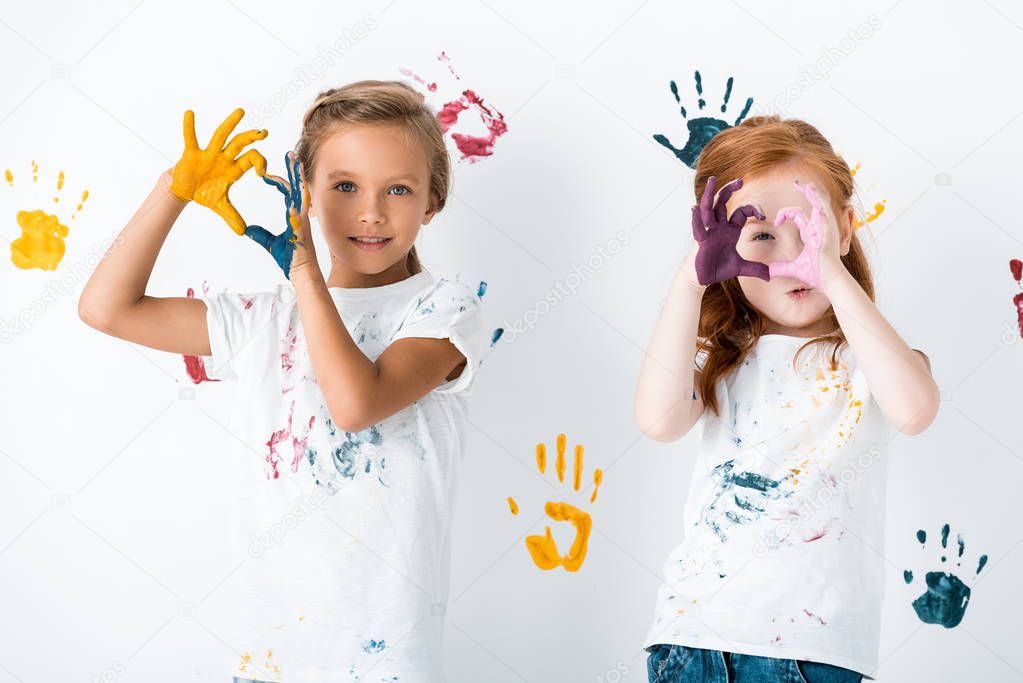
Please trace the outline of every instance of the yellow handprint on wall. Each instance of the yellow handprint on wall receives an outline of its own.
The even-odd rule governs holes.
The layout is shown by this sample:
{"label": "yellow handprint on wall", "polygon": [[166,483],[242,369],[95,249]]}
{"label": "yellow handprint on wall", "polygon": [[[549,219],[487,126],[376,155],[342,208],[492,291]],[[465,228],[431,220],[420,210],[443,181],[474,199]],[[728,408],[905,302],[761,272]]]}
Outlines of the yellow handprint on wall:
{"label": "yellow handprint on wall", "polygon": [[195,130],[194,114],[190,109],[184,113],[183,129],[185,148],[184,153],[173,169],[171,189],[176,196],[184,201],[194,200],[198,203],[211,209],[223,218],[238,235],[244,234],[246,223],[230,201],[227,190],[249,169],[254,167],[258,176],[265,176],[267,161],[258,151],[251,149],[238,156],[246,146],[267,136],[267,130],[248,130],[237,134],[225,145],[227,138],[244,115],[244,109],[238,108],[216,129],[206,149],[199,148]]}
{"label": "yellow handprint on wall", "polygon": [[[525,539],[527,548],[535,564],[543,570],[550,570],[562,565],[566,571],[574,572],[579,570],[585,560],[589,536],[592,529],[592,520],[589,514],[568,503],[547,501],[544,507],[547,516],[557,522],[568,521],[575,527],[576,533],[568,554],[563,556],[559,552],[552,536],[550,525],[546,527],[545,536],[531,535]],[[559,482],[564,482],[566,465],[566,434],[559,434],[556,438],[556,452],[555,469]],[[581,486],[584,450],[582,445],[575,445],[574,450],[573,479],[573,489],[578,492]],[[542,475],[546,472],[547,457],[545,444],[539,442],[536,447],[536,457],[537,467]],[[590,498],[592,504],[596,499],[598,490],[602,480],[603,471],[598,468],[593,471],[594,490]],[[508,501],[512,514],[518,514],[518,505],[513,498],[509,496]]]}

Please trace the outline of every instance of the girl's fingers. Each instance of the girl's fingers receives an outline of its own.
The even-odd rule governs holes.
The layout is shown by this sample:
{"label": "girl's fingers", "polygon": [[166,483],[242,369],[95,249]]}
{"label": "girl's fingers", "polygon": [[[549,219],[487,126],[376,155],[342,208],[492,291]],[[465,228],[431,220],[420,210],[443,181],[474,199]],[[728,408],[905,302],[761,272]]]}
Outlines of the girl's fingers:
{"label": "girl's fingers", "polygon": [[242,149],[256,141],[266,138],[268,133],[266,130],[250,130],[236,134],[227,145],[224,151],[229,157],[234,157],[241,153]]}
{"label": "girl's fingers", "polygon": [[701,218],[704,226],[708,226],[712,225],[714,221],[713,204],[713,200],[716,193],[716,188],[717,180],[715,176],[711,176],[708,180],[704,193],[699,204]]}
{"label": "girl's fingers", "polygon": [[185,110],[183,121],[183,133],[186,150],[198,150],[198,145],[195,129],[194,118],[194,112],[191,110]]}
{"label": "girl's fingers", "polygon": [[255,168],[258,176],[265,176],[267,163],[265,157],[256,150],[253,149],[246,152],[236,161],[236,165],[240,172],[239,177],[250,168]]}
{"label": "girl's fingers", "polygon": [[732,214],[728,222],[732,225],[741,229],[749,218],[755,216],[762,221],[766,217],[755,207],[751,205],[744,205],[737,208]]}
{"label": "girl's fingers", "polygon": [[802,211],[799,207],[786,207],[778,211],[774,220],[774,225],[778,226],[789,220],[794,220],[798,226],[805,223],[805,217]]}
{"label": "girl's fingers", "polygon": [[216,130],[212,137],[208,148],[218,149],[219,150],[223,148],[227,138],[244,115],[244,110],[241,108],[237,108],[224,120]]}
{"label": "girl's fingers", "polygon": [[692,206],[692,222],[694,239],[698,242],[702,242],[706,239],[707,233],[701,220],[701,215],[699,206]]}
{"label": "girl's fingers", "polygon": [[275,186],[278,190],[287,195],[290,193],[290,187],[289,183],[279,176],[271,174],[265,174],[263,177],[265,183]]}
{"label": "girl's fingers", "polygon": [[726,204],[734,192],[742,187],[744,181],[740,178],[725,185],[721,190],[715,204],[715,219],[720,223],[726,221]]}
{"label": "girl's fingers", "polygon": [[767,264],[742,259],[739,264],[739,275],[746,276],[758,277],[765,280],[770,280],[770,270]]}

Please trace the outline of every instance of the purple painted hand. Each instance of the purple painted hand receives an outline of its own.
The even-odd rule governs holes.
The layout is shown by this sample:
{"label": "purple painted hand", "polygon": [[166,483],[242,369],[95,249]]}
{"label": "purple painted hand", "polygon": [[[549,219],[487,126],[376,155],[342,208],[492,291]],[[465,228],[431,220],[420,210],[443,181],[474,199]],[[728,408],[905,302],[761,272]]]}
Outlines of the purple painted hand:
{"label": "purple painted hand", "polygon": [[812,183],[802,184],[796,179],[793,184],[808,200],[813,208],[809,220],[799,207],[787,207],[778,211],[773,225],[778,226],[790,219],[794,221],[799,231],[804,248],[797,258],[791,261],[777,261],[769,264],[770,277],[789,276],[794,277],[823,292],[824,285],[820,270],[820,255],[825,233],[825,214],[823,206]]}
{"label": "purple painted hand", "polygon": [[766,217],[752,205],[739,206],[726,220],[726,204],[731,195],[743,185],[742,179],[736,179],[722,188],[719,197],[714,202],[717,180],[715,176],[710,176],[700,202],[692,208],[693,236],[700,245],[694,262],[699,284],[706,285],[723,281],[739,275],[770,279],[769,267],[765,264],[744,259],[736,252],[736,245],[743,227],[749,217],[754,216],[763,221]]}

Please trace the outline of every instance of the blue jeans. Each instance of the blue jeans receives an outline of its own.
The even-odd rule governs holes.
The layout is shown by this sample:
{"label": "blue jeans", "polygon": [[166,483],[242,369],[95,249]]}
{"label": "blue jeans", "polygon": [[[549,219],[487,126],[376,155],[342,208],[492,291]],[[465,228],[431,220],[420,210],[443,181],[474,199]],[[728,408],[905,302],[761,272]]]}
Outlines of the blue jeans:
{"label": "blue jeans", "polygon": [[647,668],[649,683],[859,683],[862,679],[861,673],[825,663],[764,657],[688,647],[679,645],[657,644],[648,648]]}

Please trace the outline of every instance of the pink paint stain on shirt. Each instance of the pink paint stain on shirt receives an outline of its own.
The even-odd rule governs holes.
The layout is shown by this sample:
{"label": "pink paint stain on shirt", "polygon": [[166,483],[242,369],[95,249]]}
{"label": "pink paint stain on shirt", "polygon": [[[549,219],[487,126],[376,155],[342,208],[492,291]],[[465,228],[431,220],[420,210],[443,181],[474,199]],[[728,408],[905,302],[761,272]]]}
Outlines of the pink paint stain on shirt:
{"label": "pink paint stain on shirt", "polygon": [[[204,364],[202,360],[199,356],[191,355],[183,355],[185,365],[187,374],[194,384],[199,384],[203,382],[217,382],[221,380],[209,378],[206,372]],[[187,296],[194,299],[194,290],[190,286],[187,291]],[[204,283],[204,291],[206,290],[205,281]]]}
{"label": "pink paint stain on shirt", "polygon": [[281,359],[281,368],[284,373],[290,372],[294,366],[294,354],[297,347],[298,334],[293,323],[291,323],[285,337],[284,344],[284,348],[280,355]]}
{"label": "pink paint stain on shirt", "polygon": [[299,464],[307,449],[309,437],[315,421],[315,415],[310,416],[307,424],[303,430],[301,436],[297,436],[292,432],[295,404],[292,400],[287,420],[287,425],[281,429],[273,431],[266,443],[268,450],[265,460],[268,466],[266,472],[268,479],[276,479],[280,477],[279,465],[282,459],[281,454],[278,449],[281,445],[290,442],[293,450],[293,456],[291,462],[291,472],[297,472]]}

